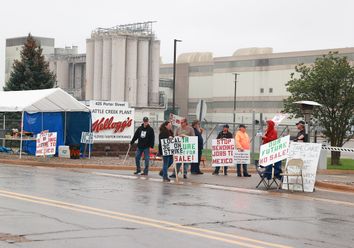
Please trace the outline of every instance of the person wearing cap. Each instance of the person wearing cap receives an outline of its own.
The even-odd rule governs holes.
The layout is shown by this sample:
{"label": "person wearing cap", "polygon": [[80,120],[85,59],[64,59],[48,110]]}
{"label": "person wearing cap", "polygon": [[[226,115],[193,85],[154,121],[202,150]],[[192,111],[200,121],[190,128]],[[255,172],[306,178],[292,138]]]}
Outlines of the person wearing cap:
{"label": "person wearing cap", "polygon": [[130,146],[134,144],[137,139],[138,141],[137,149],[135,157],[136,167],[136,172],[133,174],[137,174],[136,175],[141,173],[140,161],[141,159],[142,153],[144,153],[145,163],[144,172],[140,175],[148,175],[149,166],[150,152],[150,148],[154,148],[154,144],[155,136],[153,128],[149,125],[149,121],[148,117],[144,117],[143,119],[143,123],[136,131],[130,143]]}
{"label": "person wearing cap", "polygon": [[[246,132],[246,127],[244,124],[240,124],[239,126],[239,130],[237,132],[235,136],[235,141],[236,147],[239,152],[250,150],[250,140],[248,135]],[[247,164],[242,164],[243,174],[244,177],[251,177],[251,176],[247,171]],[[237,164],[237,176],[240,177],[242,176],[241,171],[241,164]]]}
{"label": "person wearing cap", "polygon": [[[232,133],[230,132],[229,131],[229,126],[230,125],[227,124],[223,125],[223,130],[218,134],[217,139],[232,139],[233,137]],[[217,166],[212,174],[213,175],[217,175],[219,174],[220,166]],[[227,171],[228,167],[226,166],[224,166],[224,175],[227,175]]]}
{"label": "person wearing cap", "polygon": [[297,124],[296,122],[296,126],[299,131],[296,136],[294,140],[292,141],[297,142],[308,142],[306,133],[305,132],[305,122],[301,120]]}

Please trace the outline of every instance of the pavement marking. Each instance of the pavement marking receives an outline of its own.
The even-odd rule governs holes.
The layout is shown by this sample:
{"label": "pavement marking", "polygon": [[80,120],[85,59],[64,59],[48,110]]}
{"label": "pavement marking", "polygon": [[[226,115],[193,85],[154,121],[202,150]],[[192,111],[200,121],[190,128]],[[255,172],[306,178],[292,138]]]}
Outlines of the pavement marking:
{"label": "pavement marking", "polygon": [[176,223],[154,219],[133,215],[117,212],[81,205],[39,197],[2,190],[0,190],[0,196],[40,204],[64,209],[110,218],[143,225],[150,226],[160,229],[183,233],[186,234],[224,242],[226,243],[235,244],[245,247],[256,248],[266,247],[289,248],[291,247],[289,246],[258,240],[236,235],[214,231],[206,229],[186,226]]}

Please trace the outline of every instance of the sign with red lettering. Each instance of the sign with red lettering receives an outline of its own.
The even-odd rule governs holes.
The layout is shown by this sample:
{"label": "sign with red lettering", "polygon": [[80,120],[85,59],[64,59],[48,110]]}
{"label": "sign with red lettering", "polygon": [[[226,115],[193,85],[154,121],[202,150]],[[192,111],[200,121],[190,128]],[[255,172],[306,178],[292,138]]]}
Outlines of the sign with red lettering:
{"label": "sign with red lettering", "polygon": [[233,166],[234,164],[235,140],[233,139],[213,139],[212,142],[212,165],[213,167],[220,166]]}
{"label": "sign with red lettering", "polygon": [[289,145],[290,139],[290,135],[283,137],[265,144],[260,147],[259,164],[263,166],[267,166],[275,163],[276,162],[286,159],[288,156]]}
{"label": "sign with red lettering", "polygon": [[57,136],[57,132],[50,132],[47,131],[37,134],[36,141],[36,156],[40,156],[55,155],[56,151]]}
{"label": "sign with red lettering", "polygon": [[180,116],[179,116],[172,113],[170,113],[170,120],[172,125],[178,127],[182,126],[181,125],[181,121],[185,118]]}
{"label": "sign with red lettering", "polygon": [[100,142],[107,142],[130,141],[134,134],[134,108],[128,108],[126,103],[119,102],[105,101],[90,101],[90,106],[92,117],[92,127],[93,139],[95,143]]}

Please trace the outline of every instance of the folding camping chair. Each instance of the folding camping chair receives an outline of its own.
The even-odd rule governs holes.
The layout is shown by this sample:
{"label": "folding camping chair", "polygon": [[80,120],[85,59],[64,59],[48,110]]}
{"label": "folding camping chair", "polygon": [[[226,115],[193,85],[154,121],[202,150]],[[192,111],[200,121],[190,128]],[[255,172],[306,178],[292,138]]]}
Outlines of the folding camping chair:
{"label": "folding camping chair", "polygon": [[[257,189],[263,182],[263,184],[267,190],[270,189],[273,184],[276,184],[277,188],[279,188],[280,182],[276,181],[278,180],[274,175],[274,165],[269,165],[267,166],[272,166],[272,171],[270,172],[266,170],[266,167],[262,166],[259,165],[257,161],[255,164],[256,170],[261,179],[256,187]],[[267,179],[270,177],[272,179]]]}
{"label": "folding camping chair", "polygon": [[[302,171],[303,169],[304,163],[302,159],[292,159],[288,160],[283,174],[282,172],[281,175],[283,176],[283,180],[281,184],[278,187],[279,189],[282,185],[282,184],[286,184],[287,186],[287,190],[290,190],[289,185],[293,185],[292,187],[292,191],[294,191],[294,186],[297,185],[301,185],[302,191],[304,191],[304,187]],[[289,181],[289,177],[295,177],[295,181],[291,182]],[[302,181],[298,182],[298,180],[300,177]],[[286,182],[284,182],[284,178],[286,177]]]}

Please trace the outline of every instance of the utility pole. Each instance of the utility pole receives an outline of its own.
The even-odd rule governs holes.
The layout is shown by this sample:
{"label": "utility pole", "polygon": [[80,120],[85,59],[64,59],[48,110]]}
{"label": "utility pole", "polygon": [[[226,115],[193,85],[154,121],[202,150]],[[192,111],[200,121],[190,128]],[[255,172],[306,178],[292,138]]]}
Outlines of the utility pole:
{"label": "utility pole", "polygon": [[236,101],[237,85],[237,76],[240,74],[236,73],[233,73],[235,77],[234,80],[234,101],[233,116],[233,129],[235,133],[235,129],[236,115]]}
{"label": "utility pole", "polygon": [[177,42],[182,42],[182,40],[174,39],[174,50],[173,67],[173,103],[172,110],[173,114],[176,114],[175,109],[175,97],[176,81],[176,54]]}

